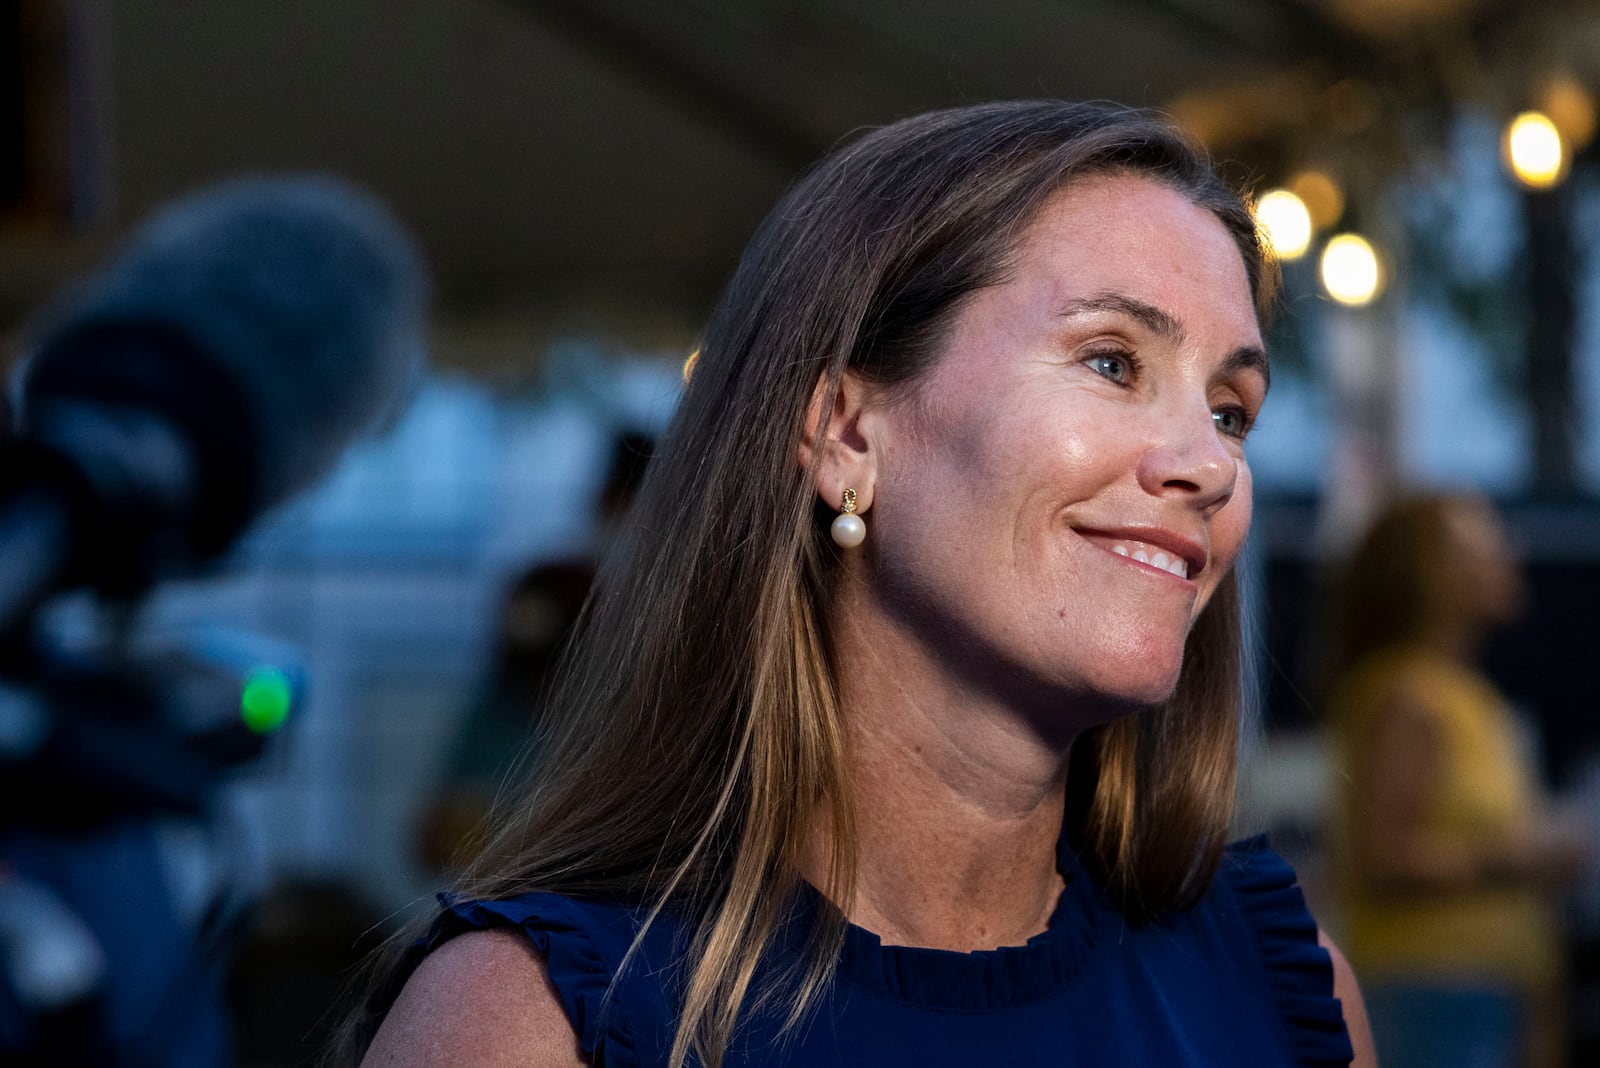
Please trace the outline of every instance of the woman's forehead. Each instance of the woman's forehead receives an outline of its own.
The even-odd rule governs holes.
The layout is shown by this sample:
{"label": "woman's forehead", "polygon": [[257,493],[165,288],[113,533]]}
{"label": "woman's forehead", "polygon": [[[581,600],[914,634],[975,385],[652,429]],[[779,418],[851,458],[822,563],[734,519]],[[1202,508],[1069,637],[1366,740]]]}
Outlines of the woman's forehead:
{"label": "woman's forehead", "polygon": [[1150,307],[1181,322],[1198,317],[1217,322],[1220,327],[1246,336],[1260,333],[1248,269],[1234,236],[1216,215],[1169,185],[1139,176],[1118,174],[1081,179],[1052,195],[1021,233],[1012,260],[1011,280],[1029,288],[1036,299],[1071,307],[1088,300]]}

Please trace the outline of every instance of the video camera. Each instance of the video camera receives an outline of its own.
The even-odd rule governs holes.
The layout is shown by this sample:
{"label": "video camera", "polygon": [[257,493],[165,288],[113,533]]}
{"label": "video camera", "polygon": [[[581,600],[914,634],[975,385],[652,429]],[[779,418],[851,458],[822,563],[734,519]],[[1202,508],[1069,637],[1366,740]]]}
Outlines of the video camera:
{"label": "video camera", "polygon": [[[156,215],[108,266],[40,320],[14,385],[15,418],[0,439],[0,1059],[7,1063],[205,1066],[229,1061],[220,946],[236,910],[224,878],[202,895],[175,891],[171,858],[174,826],[190,844],[205,837],[215,785],[227,772],[255,759],[303,698],[304,673],[294,649],[262,637],[219,630],[154,649],[139,635],[139,608],[162,581],[199,574],[219,560],[261,514],[324,474],[350,441],[394,417],[420,370],[427,284],[419,255],[402,230],[372,198],[328,178],[238,180],[178,201]],[[49,609],[66,591],[88,591],[94,625],[74,640],[48,625]]]}

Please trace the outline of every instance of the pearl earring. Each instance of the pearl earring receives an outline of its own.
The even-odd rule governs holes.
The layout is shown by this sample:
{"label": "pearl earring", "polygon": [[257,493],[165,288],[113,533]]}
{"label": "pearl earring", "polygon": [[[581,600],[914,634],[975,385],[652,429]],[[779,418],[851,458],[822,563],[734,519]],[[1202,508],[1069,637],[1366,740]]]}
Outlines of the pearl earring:
{"label": "pearl earring", "polygon": [[831,536],[835,543],[843,548],[853,548],[860,545],[864,540],[866,533],[865,523],[861,517],[855,514],[857,496],[854,488],[848,488],[843,491],[841,511],[831,525]]}

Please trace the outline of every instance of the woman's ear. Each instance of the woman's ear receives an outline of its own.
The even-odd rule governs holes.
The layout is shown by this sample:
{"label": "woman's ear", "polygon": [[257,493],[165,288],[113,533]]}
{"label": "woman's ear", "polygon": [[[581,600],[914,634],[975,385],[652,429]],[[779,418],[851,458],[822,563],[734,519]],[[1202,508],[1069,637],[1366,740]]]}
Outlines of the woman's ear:
{"label": "woman's ear", "polygon": [[807,408],[799,444],[798,461],[804,471],[811,472],[815,463],[815,485],[817,493],[828,507],[839,510],[846,488],[856,492],[856,511],[864,512],[871,506],[879,456],[866,420],[874,391],[856,375],[845,373],[827,411],[827,375],[820,377]]}

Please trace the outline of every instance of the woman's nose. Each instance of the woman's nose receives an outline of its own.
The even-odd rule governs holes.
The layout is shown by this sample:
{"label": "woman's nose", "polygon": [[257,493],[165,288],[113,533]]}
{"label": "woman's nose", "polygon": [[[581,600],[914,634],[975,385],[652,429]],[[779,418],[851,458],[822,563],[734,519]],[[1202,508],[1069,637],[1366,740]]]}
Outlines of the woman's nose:
{"label": "woman's nose", "polygon": [[1189,411],[1180,418],[1168,418],[1156,427],[1152,442],[1141,455],[1137,468],[1138,479],[1146,492],[1156,496],[1185,498],[1190,506],[1209,514],[1221,508],[1232,498],[1238,479],[1238,461],[1234,450],[1216,426],[1207,405],[1202,418]]}

